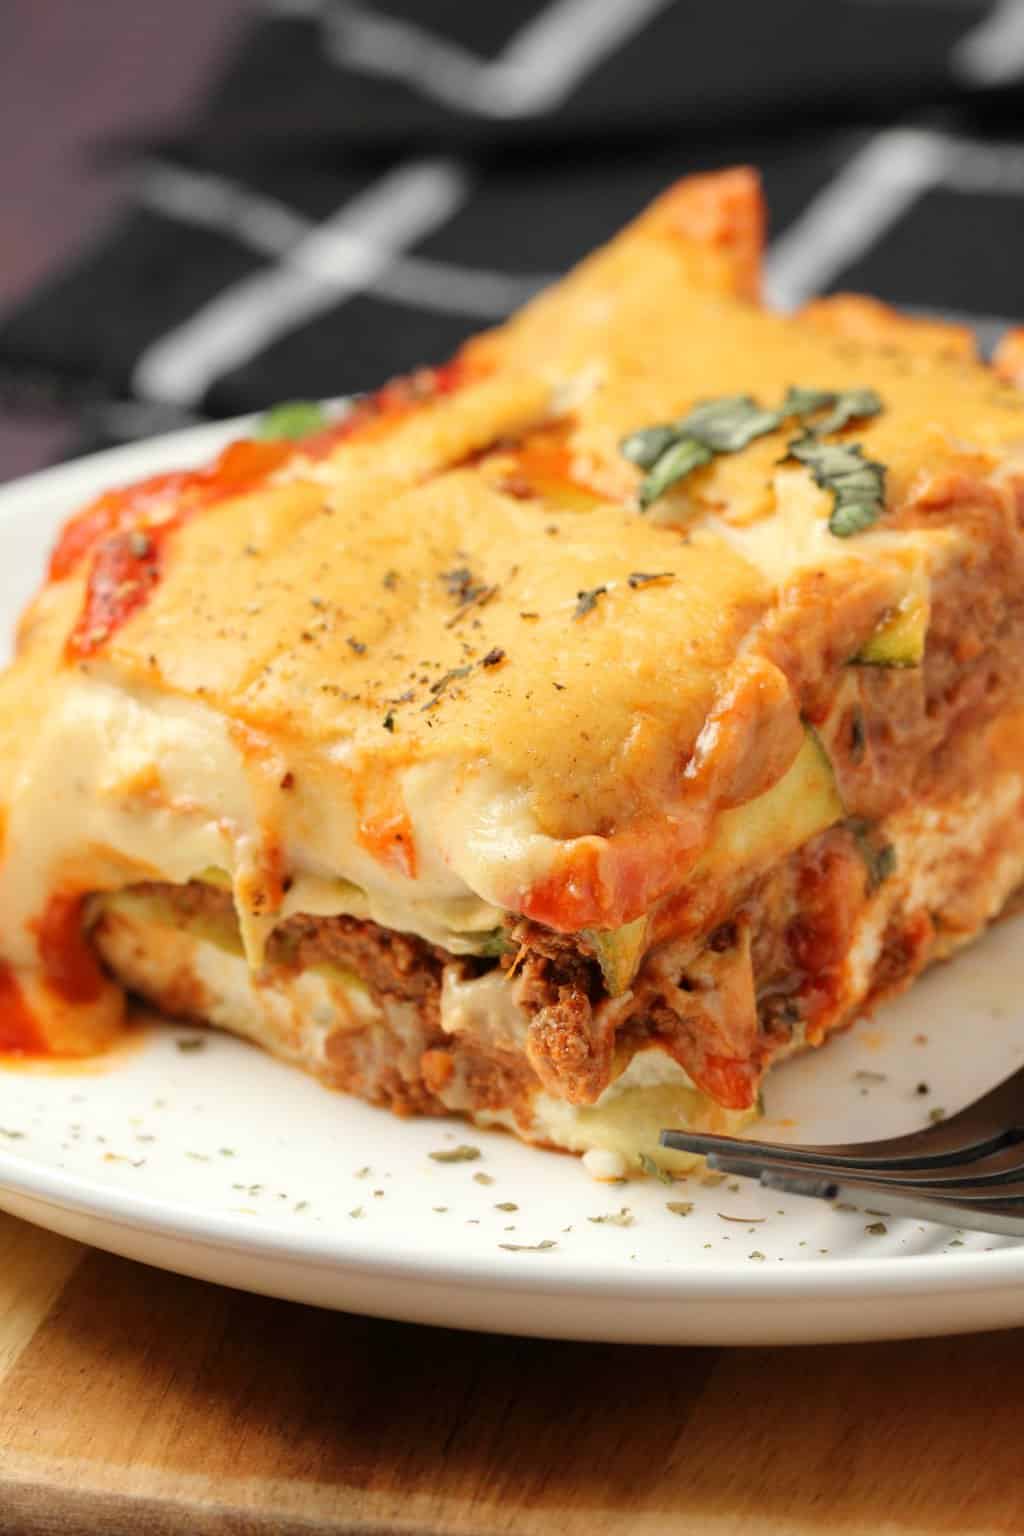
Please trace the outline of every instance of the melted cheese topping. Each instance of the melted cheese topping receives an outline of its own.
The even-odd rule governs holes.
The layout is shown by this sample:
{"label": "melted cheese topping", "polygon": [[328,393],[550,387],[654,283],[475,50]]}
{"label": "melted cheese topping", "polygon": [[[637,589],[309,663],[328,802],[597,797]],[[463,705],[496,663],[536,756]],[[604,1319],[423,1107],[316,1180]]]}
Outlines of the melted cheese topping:
{"label": "melted cheese topping", "polygon": [[[747,181],[740,174],[683,186],[514,321],[468,347],[470,383],[381,429],[350,438],[316,464],[299,455],[260,492],[215,503],[168,537],[160,581],[88,662],[67,662],[62,647],[82,605],[82,573],[51,586],[27,614],[18,662],[0,686],[0,803],[6,824],[0,869],[0,959],[24,970],[36,963],[37,923],[53,890],[98,890],[146,878],[182,880],[211,865],[230,871],[252,961],[287,899],[358,911],[451,945],[507,907],[565,927],[615,926],[680,884],[712,834],[716,809],[734,793],[737,759],[759,759],[779,690],[740,685],[782,595],[798,572],[822,573],[805,590],[826,606],[856,586],[864,640],[910,581],[926,595],[929,574],[968,533],[957,526],[958,508],[1013,493],[1024,433],[1021,397],[973,362],[864,343],[751,305],[754,254],[741,226],[759,222]],[[851,435],[887,467],[890,526],[846,541],[827,533],[828,498],[802,470],[778,469],[792,426],[715,460],[642,517],[634,501],[638,473],[617,448],[624,433],[683,413],[698,399],[741,392],[773,405],[792,383],[818,388],[874,387],[886,409]],[[523,498],[482,455],[561,415],[572,487]],[[715,703],[736,689],[743,708],[721,737],[729,771],[711,755],[689,781],[683,773]],[[933,509],[928,528],[902,528],[904,510],[927,493]],[[764,753],[778,779],[799,745],[790,720],[787,754]],[[768,787],[747,773],[748,796]]]}

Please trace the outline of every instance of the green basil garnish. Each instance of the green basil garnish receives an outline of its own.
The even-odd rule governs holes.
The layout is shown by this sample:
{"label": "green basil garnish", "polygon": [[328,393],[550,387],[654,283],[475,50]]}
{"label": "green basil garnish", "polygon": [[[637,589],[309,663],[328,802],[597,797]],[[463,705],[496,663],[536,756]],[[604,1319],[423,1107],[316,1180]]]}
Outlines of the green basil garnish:
{"label": "green basil garnish", "polygon": [[781,408],[783,415],[803,418],[835,405],[838,396],[834,391],[807,389],[796,386],[789,386]]}
{"label": "green basil garnish", "polygon": [[845,538],[871,527],[883,513],[885,467],[879,463],[865,459],[859,446],[823,443],[810,434],[788,444],[788,456],[806,465],[818,485],[833,494],[833,507],[829,520],[829,530],[837,537]]}
{"label": "green basil garnish", "polygon": [[863,419],[879,414],[883,408],[881,399],[873,389],[852,389],[836,396],[833,408],[825,418],[815,423],[812,430],[819,436],[840,431],[854,421]]}
{"label": "green basil garnish", "polygon": [[807,464],[818,482],[831,490],[837,500],[828,526],[835,536],[846,537],[871,525],[880,516],[883,468],[862,459],[860,449],[828,444],[849,458],[823,459],[818,439],[882,410],[882,400],[872,388],[836,391],[790,386],[778,410],[762,408],[748,395],[725,396],[699,403],[684,417],[633,432],[621,441],[620,450],[627,459],[647,472],[637,492],[642,511],[694,470],[709,463],[716,454],[740,451],[757,438],[775,430],[788,418],[796,417],[804,426],[804,434],[789,445],[789,455]]}
{"label": "green basil garnish", "polygon": [[667,424],[639,430],[629,435],[620,442],[620,451],[629,461],[646,470],[650,470],[665,451],[678,440],[678,433],[674,426]]}
{"label": "green basil garnish", "polygon": [[316,402],[304,401],[292,401],[279,404],[273,407],[260,418],[255,433],[256,437],[263,440],[298,440],[329,425],[329,419],[322,405]]}
{"label": "green basil garnish", "polygon": [[668,489],[686,476],[694,469],[710,462],[713,457],[713,451],[693,438],[684,437],[675,441],[657,460],[642,483],[638,493],[641,508],[645,510]]}
{"label": "green basil garnish", "polygon": [[697,405],[677,423],[677,430],[686,437],[694,439],[715,453],[739,451],[758,437],[777,429],[784,418],[781,412],[760,408],[750,396],[727,396]]}

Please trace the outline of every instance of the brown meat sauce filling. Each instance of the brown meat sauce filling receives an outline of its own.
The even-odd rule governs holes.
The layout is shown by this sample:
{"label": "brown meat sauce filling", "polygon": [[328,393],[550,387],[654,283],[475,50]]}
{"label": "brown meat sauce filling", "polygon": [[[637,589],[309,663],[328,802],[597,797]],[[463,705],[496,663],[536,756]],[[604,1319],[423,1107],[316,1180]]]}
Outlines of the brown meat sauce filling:
{"label": "brown meat sauce filling", "polygon": [[[814,1012],[829,995],[829,978],[843,960],[846,923],[837,928],[839,907],[824,900],[818,912],[807,899],[810,869],[823,865],[822,883],[830,887],[836,868],[846,870],[852,890],[865,886],[864,864],[849,833],[839,829],[823,835],[765,880],[730,921],[721,924],[684,964],[677,964],[669,942],[650,953],[631,991],[610,1006],[599,963],[581,936],[559,934],[522,919],[508,928],[508,950],[499,961],[453,955],[419,938],[347,916],[289,918],[270,936],[266,967],[294,972],[327,962],[354,971],[376,995],[414,1005],[423,1033],[424,1069],[436,1093],[450,1071],[444,1056],[453,1043],[440,1027],[441,974],[449,964],[471,978],[501,965],[528,1019],[527,1056],[534,1073],[548,1089],[575,1103],[593,1102],[636,1050],[658,1045],[719,1101],[740,1108],[754,1100],[763,1066],[807,1025],[808,999]],[[136,887],[186,918],[207,917],[230,922],[233,915],[231,892],[199,882],[177,886],[154,883]]]}

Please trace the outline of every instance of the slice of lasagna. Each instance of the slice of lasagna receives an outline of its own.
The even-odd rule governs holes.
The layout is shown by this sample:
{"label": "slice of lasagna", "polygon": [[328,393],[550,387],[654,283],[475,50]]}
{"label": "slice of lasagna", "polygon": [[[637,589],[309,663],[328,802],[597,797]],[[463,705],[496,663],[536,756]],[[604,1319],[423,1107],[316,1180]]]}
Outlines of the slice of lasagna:
{"label": "slice of lasagna", "polygon": [[570,277],[442,367],[390,386],[331,425],[295,408],[206,467],[108,492],[67,523],[0,690],[0,1041],[7,1049],[64,1053],[95,1051],[120,1029],[126,994],[253,1039],[342,1089],[405,1113],[457,1113],[560,1148],[652,1152],[663,1124],[728,1130],[754,1110],[766,1068],[835,1029],[982,930],[1024,880],[1024,407],[1014,387],[975,360],[968,335],[847,296],[785,318],[757,306],[762,210],[755,176],[743,169],[683,182]]}

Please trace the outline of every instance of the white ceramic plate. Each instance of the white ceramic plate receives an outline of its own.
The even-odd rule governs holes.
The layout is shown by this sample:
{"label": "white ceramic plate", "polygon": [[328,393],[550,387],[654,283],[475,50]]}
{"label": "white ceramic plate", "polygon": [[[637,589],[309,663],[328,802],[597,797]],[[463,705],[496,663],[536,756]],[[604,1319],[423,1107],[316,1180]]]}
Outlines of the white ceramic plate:
{"label": "white ceramic plate", "polygon": [[[0,1207],[47,1227],[145,1262],[255,1291],[375,1315],[522,1334],[635,1342],[764,1343],[894,1337],[1005,1326],[1024,1322],[1024,1243],[776,1196],[752,1186],[690,1180],[668,1189],[649,1178],[615,1186],[593,1184],[578,1161],[446,1121],[403,1121],[336,1094],[234,1039],[155,1023],[104,1062],[58,1069],[8,1063],[0,1072]],[[935,1107],[951,1112],[1024,1061],[1024,925],[1010,922],[827,1049],[782,1068],[770,1081],[766,1132],[804,1140],[854,1139],[917,1128]],[[0,491],[0,625],[5,636],[38,578],[55,528],[68,511],[108,485],[206,457],[230,435],[217,427],[190,431],[53,470]],[[428,1154],[463,1142],[479,1148],[478,1160],[440,1164]],[[693,1203],[687,1216],[668,1211],[668,1201]],[[626,1209],[619,1223],[595,1220]]]}

